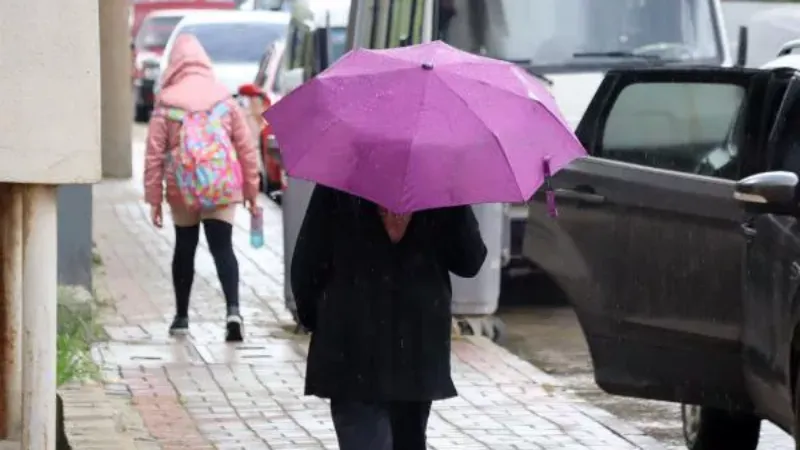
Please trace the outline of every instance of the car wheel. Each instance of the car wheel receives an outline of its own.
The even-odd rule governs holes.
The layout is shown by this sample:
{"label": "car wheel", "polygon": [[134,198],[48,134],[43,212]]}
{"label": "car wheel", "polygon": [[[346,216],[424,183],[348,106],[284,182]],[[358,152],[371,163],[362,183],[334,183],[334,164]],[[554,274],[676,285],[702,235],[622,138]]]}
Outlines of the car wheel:
{"label": "car wheel", "polygon": [[761,419],[757,417],[747,414],[736,413],[714,408],[683,404],[681,408],[683,427],[683,432],[687,449],[692,450],[756,450],[760,435]]}

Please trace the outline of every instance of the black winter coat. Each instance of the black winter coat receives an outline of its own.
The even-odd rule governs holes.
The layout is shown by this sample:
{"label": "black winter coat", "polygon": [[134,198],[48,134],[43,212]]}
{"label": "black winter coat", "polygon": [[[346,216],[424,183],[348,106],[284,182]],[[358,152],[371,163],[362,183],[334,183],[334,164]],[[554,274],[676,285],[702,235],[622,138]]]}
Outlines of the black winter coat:
{"label": "black winter coat", "polygon": [[402,240],[392,244],[374,203],[327,187],[316,186],[297,240],[291,267],[291,282],[301,323],[312,332],[306,375],[306,395],[364,401],[424,401],[448,398],[456,395],[450,372],[451,296],[450,272],[463,277],[474,277],[483,265],[487,251],[480,234],[477,221],[470,207],[445,208],[414,213]]}

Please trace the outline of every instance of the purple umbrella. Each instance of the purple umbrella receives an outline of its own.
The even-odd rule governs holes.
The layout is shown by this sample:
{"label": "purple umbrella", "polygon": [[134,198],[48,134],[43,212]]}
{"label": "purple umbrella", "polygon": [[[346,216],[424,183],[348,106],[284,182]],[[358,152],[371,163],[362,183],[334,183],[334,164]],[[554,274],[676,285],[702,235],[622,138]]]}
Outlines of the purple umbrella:
{"label": "purple umbrella", "polygon": [[268,109],[264,116],[271,126],[279,143],[287,174],[342,190],[375,202],[397,214],[439,207],[482,203],[527,201],[546,180],[547,172],[554,173],[576,158],[585,155],[585,151],[561,115],[550,92],[536,79],[513,64],[470,54],[438,41],[432,43],[386,50],[356,50],[349,53],[328,69]]}

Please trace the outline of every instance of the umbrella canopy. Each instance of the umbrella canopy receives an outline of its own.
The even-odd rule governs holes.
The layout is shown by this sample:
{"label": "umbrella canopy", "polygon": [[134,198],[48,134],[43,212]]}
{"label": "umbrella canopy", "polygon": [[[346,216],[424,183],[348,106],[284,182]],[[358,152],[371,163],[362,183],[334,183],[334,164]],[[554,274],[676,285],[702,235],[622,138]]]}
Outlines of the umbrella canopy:
{"label": "umbrella canopy", "polygon": [[288,174],[342,190],[375,202],[394,212],[403,213],[432,208],[469,204],[527,201],[545,180],[545,165],[554,172],[586,153],[560,113],[549,91],[535,78],[513,64],[462,52],[440,41],[388,50],[356,50],[347,54],[331,67],[281,100],[263,115],[274,130]]}

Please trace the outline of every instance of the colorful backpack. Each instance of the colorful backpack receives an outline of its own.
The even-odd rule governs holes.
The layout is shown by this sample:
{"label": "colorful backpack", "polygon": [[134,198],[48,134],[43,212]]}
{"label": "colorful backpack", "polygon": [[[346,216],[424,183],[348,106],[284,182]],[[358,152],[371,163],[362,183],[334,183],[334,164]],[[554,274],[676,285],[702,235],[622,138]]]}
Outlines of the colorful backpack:
{"label": "colorful backpack", "polygon": [[222,125],[222,119],[229,111],[228,105],[223,102],[216,105],[211,111],[191,112],[175,108],[164,108],[159,113],[168,119],[181,123],[179,148],[169,153],[169,161],[186,207],[192,210],[209,210],[235,203],[239,200],[243,184],[242,170],[236,152],[229,134]]}

